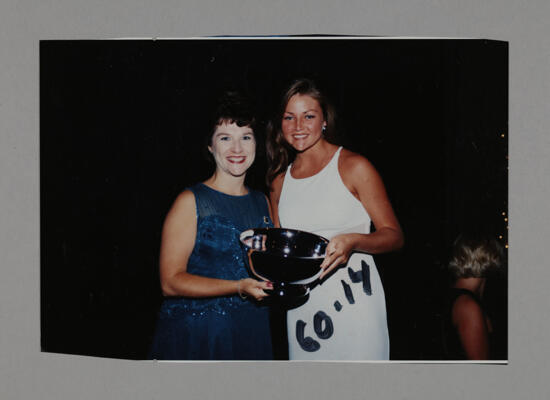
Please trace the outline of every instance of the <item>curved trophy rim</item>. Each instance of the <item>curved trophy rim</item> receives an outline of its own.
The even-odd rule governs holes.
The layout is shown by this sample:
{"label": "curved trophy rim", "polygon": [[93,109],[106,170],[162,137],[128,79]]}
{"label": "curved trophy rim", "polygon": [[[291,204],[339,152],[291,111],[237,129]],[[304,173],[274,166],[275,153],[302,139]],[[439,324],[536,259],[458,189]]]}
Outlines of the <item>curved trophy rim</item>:
{"label": "curved trophy rim", "polygon": [[[285,236],[285,233],[291,233],[288,237],[291,241],[295,236],[299,237],[301,236],[307,241],[313,243],[316,247],[322,244],[325,249],[330,240],[314,233],[295,229],[285,228],[259,227],[257,228],[251,228],[241,232],[239,239],[246,251],[248,258],[248,267],[251,273],[256,277],[263,280],[269,280],[280,281],[276,278],[272,278],[268,279],[264,274],[266,271],[261,272],[255,268],[252,258],[253,253],[258,252],[264,254],[271,254],[277,257],[308,261],[321,260],[326,257],[326,250],[320,253],[312,252],[301,256],[281,254],[280,252],[265,248],[265,244],[259,247],[255,247],[258,245],[257,238],[263,237],[262,242],[271,233],[277,236]],[[292,280],[284,280],[288,285],[307,286],[317,280],[322,272],[321,268],[312,275],[296,277]]]}
{"label": "curved trophy rim", "polygon": [[[244,244],[243,237],[246,236],[254,236],[254,235],[262,232],[273,231],[277,230],[284,231],[292,232],[298,234],[303,234],[303,235],[316,237],[327,244],[329,243],[329,239],[317,234],[310,232],[296,229],[288,228],[264,227],[266,228],[251,228],[247,229],[240,234],[239,239],[242,244],[247,247],[248,250],[252,248],[245,243]],[[301,259],[317,259],[326,257],[326,255],[318,255],[316,256],[311,256],[305,257],[293,256]],[[253,231],[253,234],[248,233]]]}

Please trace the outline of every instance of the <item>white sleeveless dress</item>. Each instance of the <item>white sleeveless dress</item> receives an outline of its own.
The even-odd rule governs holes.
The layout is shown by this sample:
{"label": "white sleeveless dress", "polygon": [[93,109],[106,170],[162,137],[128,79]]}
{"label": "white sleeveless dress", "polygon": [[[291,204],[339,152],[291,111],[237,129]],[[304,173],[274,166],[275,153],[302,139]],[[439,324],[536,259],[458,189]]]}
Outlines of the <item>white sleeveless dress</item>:
{"label": "white sleeveless dress", "polygon": [[[287,316],[290,360],[389,360],[389,343],[384,290],[373,258],[370,254],[354,252],[345,266],[341,267],[333,274],[311,290],[308,301],[300,307],[288,311]],[[331,160],[319,173],[311,177],[300,179],[293,178],[290,173],[291,165],[287,169],[278,205],[280,222],[282,227],[312,232],[329,239],[340,233],[370,233],[371,219],[361,202],[352,195],[342,181],[338,169],[338,159],[342,148],[340,147]]]}

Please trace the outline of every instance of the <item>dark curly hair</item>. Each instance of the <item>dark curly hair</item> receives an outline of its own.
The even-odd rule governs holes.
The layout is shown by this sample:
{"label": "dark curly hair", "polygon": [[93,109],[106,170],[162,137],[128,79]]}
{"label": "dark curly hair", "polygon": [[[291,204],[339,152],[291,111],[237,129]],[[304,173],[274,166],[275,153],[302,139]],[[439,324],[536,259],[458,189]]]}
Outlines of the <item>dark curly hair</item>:
{"label": "dark curly hair", "polygon": [[238,127],[248,126],[253,130],[256,136],[257,121],[255,111],[249,98],[237,91],[225,91],[215,99],[215,104],[212,111],[208,117],[204,139],[203,152],[208,160],[214,163],[213,157],[207,147],[212,145],[212,138],[217,126],[223,123],[235,123]]}
{"label": "dark curly hair", "polygon": [[252,129],[256,143],[256,150],[255,161],[247,173],[245,181],[247,185],[265,192],[266,190],[264,181],[265,173],[265,145],[263,133],[260,122],[257,117],[257,112],[251,98],[239,91],[233,90],[220,92],[222,93],[213,99],[212,110],[207,119],[204,131],[202,150],[203,155],[210,163],[211,168],[216,165],[214,159],[208,148],[212,143],[213,135],[219,125],[223,123],[234,123],[241,128],[247,126]]}

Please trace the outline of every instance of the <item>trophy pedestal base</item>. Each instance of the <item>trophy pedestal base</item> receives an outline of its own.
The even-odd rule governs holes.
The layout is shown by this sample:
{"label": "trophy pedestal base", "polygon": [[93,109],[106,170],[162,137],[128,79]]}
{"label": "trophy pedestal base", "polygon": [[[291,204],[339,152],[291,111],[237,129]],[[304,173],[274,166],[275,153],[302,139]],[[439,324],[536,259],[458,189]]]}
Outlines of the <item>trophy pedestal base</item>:
{"label": "trophy pedestal base", "polygon": [[269,293],[271,296],[281,298],[297,297],[301,297],[305,296],[309,293],[309,289],[306,285],[296,284],[290,284],[281,282],[279,283],[273,282],[273,290],[266,290],[266,293]]}
{"label": "trophy pedestal base", "polygon": [[297,307],[303,304],[307,301],[310,289],[307,285],[299,284],[291,284],[280,282],[279,283],[273,282],[273,290],[266,290],[264,291],[270,295],[267,299],[272,306],[283,308],[288,308],[288,309]]}

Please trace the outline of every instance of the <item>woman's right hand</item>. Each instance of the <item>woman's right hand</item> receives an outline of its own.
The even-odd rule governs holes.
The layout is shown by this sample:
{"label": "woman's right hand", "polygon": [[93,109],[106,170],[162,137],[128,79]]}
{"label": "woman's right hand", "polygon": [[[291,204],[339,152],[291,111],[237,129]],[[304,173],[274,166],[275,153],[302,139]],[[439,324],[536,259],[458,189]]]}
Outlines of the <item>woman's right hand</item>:
{"label": "woman's right hand", "polygon": [[250,278],[245,278],[238,281],[238,291],[239,295],[244,296],[248,296],[253,298],[258,301],[270,295],[263,290],[273,289],[273,283],[265,281],[260,281]]}

